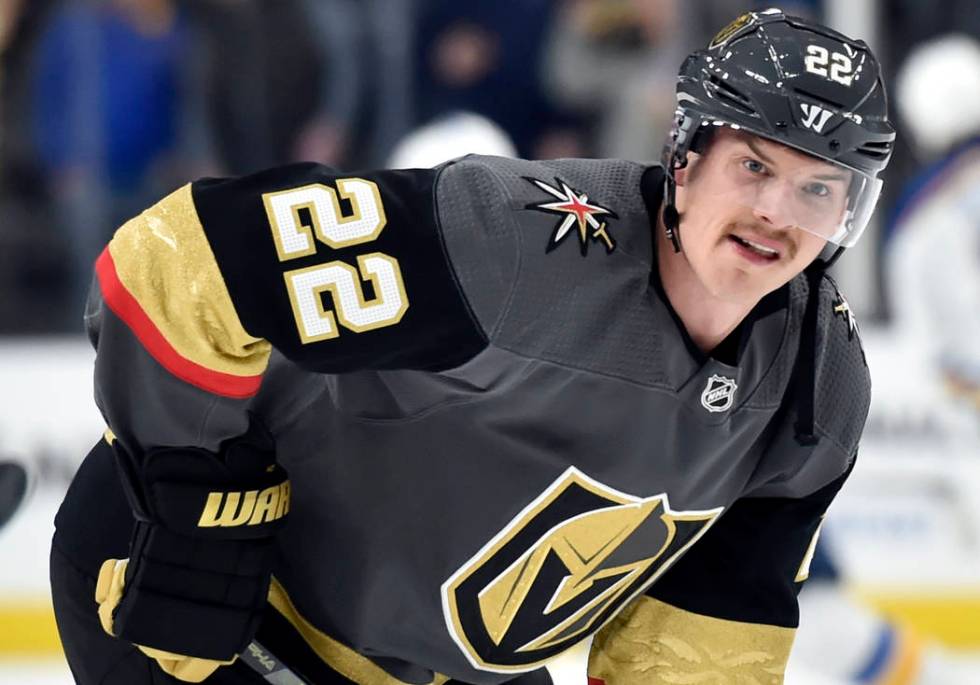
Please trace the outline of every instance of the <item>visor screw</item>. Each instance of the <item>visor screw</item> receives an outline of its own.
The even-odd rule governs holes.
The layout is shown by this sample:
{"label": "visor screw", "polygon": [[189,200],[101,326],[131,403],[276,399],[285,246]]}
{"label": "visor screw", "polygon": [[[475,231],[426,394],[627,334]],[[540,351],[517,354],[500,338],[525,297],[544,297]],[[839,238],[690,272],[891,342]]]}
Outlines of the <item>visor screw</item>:
{"label": "visor screw", "polygon": [[775,124],[776,128],[781,129],[786,129],[787,127],[787,122],[783,120],[777,120]]}
{"label": "visor screw", "polygon": [[835,139],[830,141],[829,146],[832,151],[837,152],[840,148],[840,142]]}

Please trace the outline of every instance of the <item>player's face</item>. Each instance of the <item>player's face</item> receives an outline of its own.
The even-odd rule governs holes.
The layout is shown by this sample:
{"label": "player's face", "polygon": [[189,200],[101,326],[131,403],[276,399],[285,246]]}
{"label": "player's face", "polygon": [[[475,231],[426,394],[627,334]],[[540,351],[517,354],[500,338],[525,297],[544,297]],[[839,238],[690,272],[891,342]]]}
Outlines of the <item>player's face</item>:
{"label": "player's face", "polygon": [[827,240],[814,233],[838,225],[846,209],[849,172],[774,142],[727,128],[719,128],[704,155],[693,155],[688,168],[678,172],[677,205],[682,217],[680,232],[684,253],[697,277],[712,296],[727,301],[754,302],[792,279],[818,256]]}

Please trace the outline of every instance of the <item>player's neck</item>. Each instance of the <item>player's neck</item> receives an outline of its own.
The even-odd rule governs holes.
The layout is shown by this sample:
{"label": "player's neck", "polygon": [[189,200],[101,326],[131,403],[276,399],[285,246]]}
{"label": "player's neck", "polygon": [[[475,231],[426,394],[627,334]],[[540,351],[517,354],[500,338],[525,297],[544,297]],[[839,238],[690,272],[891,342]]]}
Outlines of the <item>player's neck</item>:
{"label": "player's neck", "polygon": [[720,299],[711,294],[694,272],[683,254],[675,252],[664,230],[661,217],[656,231],[658,270],[663,289],[672,307],[683,324],[688,336],[703,353],[708,354],[732,332],[752,310],[754,304],[738,303]]}

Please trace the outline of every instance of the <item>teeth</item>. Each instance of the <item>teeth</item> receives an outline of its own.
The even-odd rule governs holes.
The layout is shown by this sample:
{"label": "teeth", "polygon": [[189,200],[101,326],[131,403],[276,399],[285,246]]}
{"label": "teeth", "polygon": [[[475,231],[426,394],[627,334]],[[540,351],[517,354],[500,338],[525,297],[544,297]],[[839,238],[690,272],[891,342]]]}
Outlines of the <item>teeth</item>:
{"label": "teeth", "polygon": [[767,247],[746,239],[740,237],[740,240],[749,246],[764,254],[771,255],[777,255],[778,251],[774,249]]}

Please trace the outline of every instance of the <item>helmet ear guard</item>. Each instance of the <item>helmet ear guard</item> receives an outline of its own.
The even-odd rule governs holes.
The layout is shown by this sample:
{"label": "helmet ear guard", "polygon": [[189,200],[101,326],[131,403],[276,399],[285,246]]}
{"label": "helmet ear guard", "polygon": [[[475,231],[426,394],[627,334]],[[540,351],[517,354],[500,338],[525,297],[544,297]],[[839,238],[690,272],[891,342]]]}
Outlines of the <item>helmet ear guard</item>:
{"label": "helmet ear guard", "polygon": [[[675,171],[687,168],[689,152],[703,154],[709,145],[714,129],[707,126],[707,119],[696,111],[684,106],[685,100],[691,100],[690,96],[678,91],[678,105],[669,137],[665,144],[662,155],[662,164],[665,170],[665,191],[664,220],[668,236],[676,252],[681,252],[681,247],[678,234],[680,215],[676,208],[676,185]],[[683,74],[688,64],[696,59],[696,54],[688,57],[681,69]],[[744,18],[744,14],[736,23]]]}
{"label": "helmet ear guard", "polygon": [[671,242],[674,251],[678,254],[682,250],[679,233],[680,214],[676,207],[676,192],[677,180],[674,172],[688,168],[688,152],[703,154],[708,147],[713,130],[701,125],[706,123],[703,118],[689,113],[682,108],[678,108],[670,136],[664,148],[662,162],[665,172],[665,200],[663,210],[663,218],[667,237]]}
{"label": "helmet ear guard", "polygon": [[687,153],[689,149],[692,135],[690,129],[694,118],[685,114],[684,109],[678,108],[671,131],[670,136],[664,148],[662,161],[665,172],[664,182],[665,186],[663,214],[666,235],[676,254],[682,251],[679,232],[680,215],[676,207],[676,181],[675,172],[686,168],[688,164]]}

